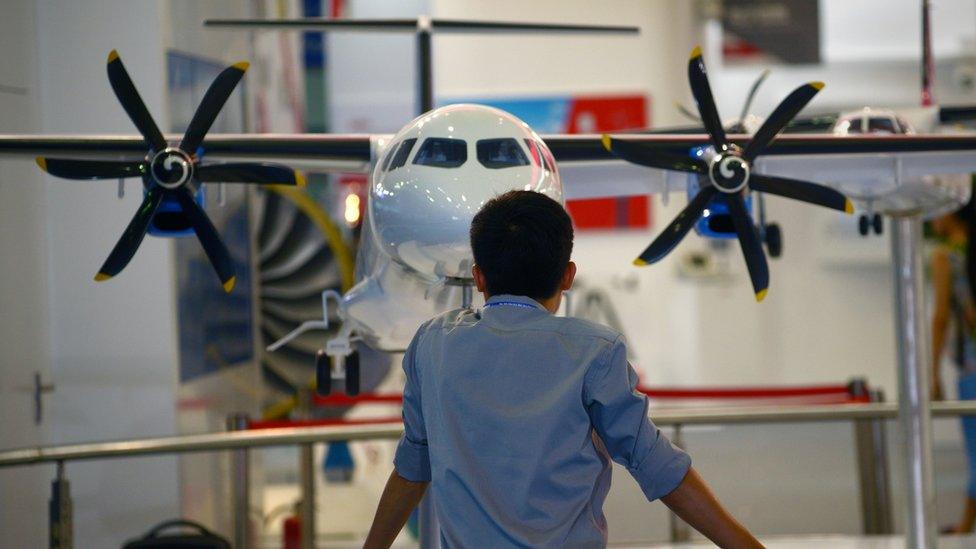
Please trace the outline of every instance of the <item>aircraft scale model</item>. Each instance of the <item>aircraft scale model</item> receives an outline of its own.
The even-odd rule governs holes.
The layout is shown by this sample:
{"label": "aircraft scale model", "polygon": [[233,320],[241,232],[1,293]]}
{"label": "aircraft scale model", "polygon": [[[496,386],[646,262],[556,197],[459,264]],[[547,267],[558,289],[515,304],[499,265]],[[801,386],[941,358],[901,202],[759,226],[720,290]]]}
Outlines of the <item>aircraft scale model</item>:
{"label": "aircraft scale model", "polygon": [[[209,163],[274,160],[310,170],[371,173],[364,232],[357,260],[357,284],[343,295],[324,292],[325,320],[306,323],[285,338],[294,337],[305,330],[326,327],[332,308],[343,321],[339,334],[329,340],[320,360],[320,380],[344,377],[346,357],[354,364],[356,342],[387,351],[403,350],[419,323],[457,305],[473,306],[467,229],[475,212],[492,196],[513,188],[538,190],[558,199],[625,196],[691,189],[692,201],[639,258],[647,263],[658,260],[675,247],[699,215],[712,208],[737,232],[756,296],[761,299],[768,289],[768,268],[746,202],[746,189],[769,192],[848,212],[870,203],[876,211],[894,215],[930,211],[956,206],[968,199],[968,185],[931,183],[921,175],[976,172],[976,135],[776,135],[820,89],[819,83],[804,84],[787,97],[754,135],[726,134],[719,121],[699,49],[689,58],[688,73],[700,113],[710,130],[708,134],[537,135],[519,119],[496,109],[474,105],[450,105],[419,116],[396,135],[210,135],[201,140],[190,159],[206,157]],[[0,154],[17,156],[60,155],[149,166],[144,136],[39,136],[0,136]],[[619,156],[642,167],[621,163]],[[164,136],[166,143],[178,137]]]}

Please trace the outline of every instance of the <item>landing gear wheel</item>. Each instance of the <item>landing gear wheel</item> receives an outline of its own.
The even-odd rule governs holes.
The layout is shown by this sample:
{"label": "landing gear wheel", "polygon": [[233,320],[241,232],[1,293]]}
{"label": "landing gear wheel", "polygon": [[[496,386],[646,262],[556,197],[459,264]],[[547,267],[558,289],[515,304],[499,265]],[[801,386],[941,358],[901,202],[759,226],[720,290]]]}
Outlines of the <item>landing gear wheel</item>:
{"label": "landing gear wheel", "polygon": [[345,364],[345,391],[347,395],[352,396],[358,395],[360,391],[360,356],[358,351],[354,351],[353,353],[346,357]]}
{"label": "landing gear wheel", "polygon": [[316,371],[316,393],[323,396],[327,395],[331,393],[331,358],[326,354],[324,350],[319,350],[316,355],[315,363]]}
{"label": "landing gear wheel", "polygon": [[883,234],[883,221],[881,215],[877,213],[875,213],[872,218],[872,227],[875,234],[879,235]]}
{"label": "landing gear wheel", "polygon": [[870,221],[867,215],[860,215],[858,222],[858,231],[861,236],[866,236],[869,234],[870,226]]}
{"label": "landing gear wheel", "polygon": [[765,233],[765,238],[768,251],[770,256],[774,258],[777,258],[781,256],[783,243],[781,230],[778,224],[772,223],[766,226]]}

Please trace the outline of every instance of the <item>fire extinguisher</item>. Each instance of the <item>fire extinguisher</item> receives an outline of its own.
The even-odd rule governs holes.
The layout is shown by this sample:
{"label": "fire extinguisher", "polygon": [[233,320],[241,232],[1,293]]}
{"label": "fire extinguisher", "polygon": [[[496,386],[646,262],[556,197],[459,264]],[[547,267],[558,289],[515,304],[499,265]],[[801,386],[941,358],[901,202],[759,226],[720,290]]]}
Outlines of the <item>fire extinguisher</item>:
{"label": "fire extinguisher", "polygon": [[298,503],[292,507],[292,513],[284,519],[282,527],[282,545],[283,549],[301,549],[301,524]]}

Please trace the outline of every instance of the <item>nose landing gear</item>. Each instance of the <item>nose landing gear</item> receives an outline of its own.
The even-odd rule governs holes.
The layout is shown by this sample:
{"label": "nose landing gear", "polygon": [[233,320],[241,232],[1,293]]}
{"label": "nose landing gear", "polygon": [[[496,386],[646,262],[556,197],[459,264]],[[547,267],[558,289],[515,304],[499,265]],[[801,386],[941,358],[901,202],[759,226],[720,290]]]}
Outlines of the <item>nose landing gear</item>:
{"label": "nose landing gear", "polygon": [[883,221],[881,216],[878,212],[873,214],[863,214],[859,217],[858,224],[858,232],[863,236],[868,236],[873,229],[874,234],[879,235],[883,234]]}

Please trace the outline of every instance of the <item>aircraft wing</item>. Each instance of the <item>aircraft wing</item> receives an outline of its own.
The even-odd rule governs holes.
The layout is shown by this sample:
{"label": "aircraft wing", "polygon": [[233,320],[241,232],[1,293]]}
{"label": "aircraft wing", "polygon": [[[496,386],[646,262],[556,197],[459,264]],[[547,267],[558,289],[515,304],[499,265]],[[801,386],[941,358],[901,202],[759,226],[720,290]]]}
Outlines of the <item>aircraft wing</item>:
{"label": "aircraft wing", "polygon": [[[976,135],[962,134],[871,135],[848,136],[787,134],[779,136],[756,162],[756,172],[822,183],[847,194],[859,208],[888,213],[920,208],[930,212],[959,201],[963,189],[922,180],[923,176],[976,173]],[[263,161],[278,162],[309,171],[352,172],[366,173],[391,135],[347,134],[215,134],[207,136],[201,147],[202,154],[210,161]],[[689,178],[686,174],[626,164],[602,147],[601,135],[563,135],[542,136],[560,166],[567,198],[589,198],[661,193],[683,190]],[[32,158],[38,156],[91,159],[143,159],[147,148],[142,138],[135,135],[92,135],[70,136],[29,135],[0,135],[0,156]],[[704,134],[615,134],[614,138],[633,142],[649,150],[686,156],[710,139]],[[750,136],[730,135],[731,141],[744,146]],[[166,140],[179,140],[179,136],[169,135]]]}
{"label": "aircraft wing", "polygon": [[[382,147],[390,136],[358,134],[211,134],[206,137],[201,147],[202,153],[208,160],[223,161],[263,161],[284,163],[296,168],[336,172],[368,172],[377,147]],[[142,137],[137,135],[83,135],[67,136],[45,135],[0,135],[0,156],[33,158],[38,156],[91,159],[141,160],[146,156],[147,146]],[[181,136],[166,135],[167,142],[178,142]]]}
{"label": "aircraft wing", "polygon": [[[847,136],[821,135],[780,135],[756,161],[755,172],[815,182],[835,188],[852,199],[858,208],[884,213],[901,213],[913,211],[938,212],[950,209],[966,198],[969,192],[969,177],[935,179],[929,176],[976,173],[976,134],[917,134],[913,135],[869,135]],[[589,198],[659,193],[685,189],[689,175],[682,173],[614,162],[615,157],[605,149],[599,135],[552,135],[543,137],[559,164],[567,198]],[[686,157],[709,140],[706,134],[639,135],[631,134],[614,134],[614,139],[631,142],[646,150]],[[730,141],[744,147],[750,138],[745,135],[730,135]]]}

